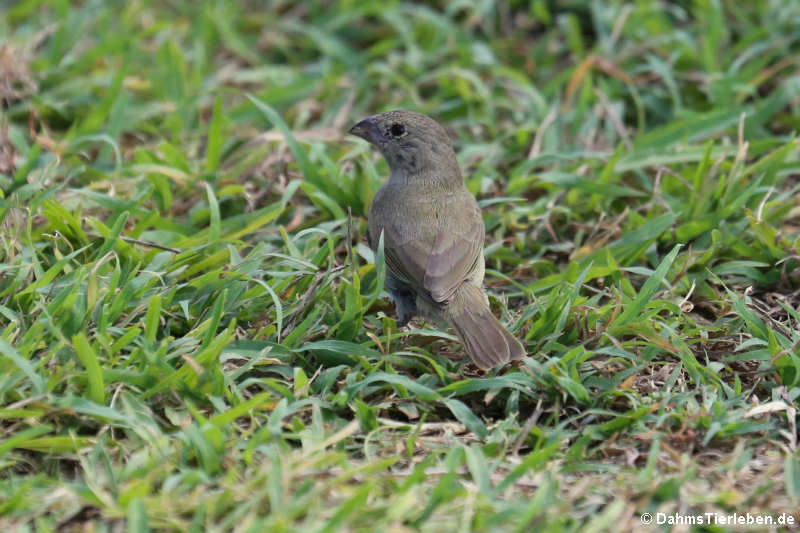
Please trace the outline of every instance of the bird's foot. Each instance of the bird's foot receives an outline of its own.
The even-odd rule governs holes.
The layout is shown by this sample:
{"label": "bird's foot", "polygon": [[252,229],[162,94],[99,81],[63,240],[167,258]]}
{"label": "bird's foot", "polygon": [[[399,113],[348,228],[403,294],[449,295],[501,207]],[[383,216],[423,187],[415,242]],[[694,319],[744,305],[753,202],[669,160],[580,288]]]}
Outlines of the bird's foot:
{"label": "bird's foot", "polygon": [[397,321],[396,321],[398,329],[406,327],[410,322],[414,315],[410,314],[405,314],[407,315],[402,315],[398,316]]}

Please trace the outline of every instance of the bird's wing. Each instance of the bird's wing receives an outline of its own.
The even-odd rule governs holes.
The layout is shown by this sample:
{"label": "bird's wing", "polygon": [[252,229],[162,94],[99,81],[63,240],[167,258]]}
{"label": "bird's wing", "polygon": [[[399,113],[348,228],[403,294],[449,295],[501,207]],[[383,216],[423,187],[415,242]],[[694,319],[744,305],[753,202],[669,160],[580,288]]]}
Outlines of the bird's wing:
{"label": "bird's wing", "polygon": [[481,255],[484,239],[484,226],[483,221],[478,211],[478,215],[461,227],[448,228],[448,230],[440,229],[429,255],[423,280],[423,286],[430,294],[432,299],[436,302],[442,303],[448,301],[459,286],[472,275],[476,268],[476,263],[482,259]]}
{"label": "bird's wing", "polygon": [[394,277],[424,293],[437,304],[447,302],[459,286],[474,273],[477,263],[480,259],[484,240],[484,228],[483,221],[477,207],[474,216],[456,216],[457,223],[447,223],[435,233],[434,241],[416,238],[401,238],[400,233],[389,228],[385,228],[385,258],[388,270]]}
{"label": "bird's wing", "polygon": [[416,288],[420,288],[420,282],[424,277],[428,253],[415,239],[398,239],[396,234],[390,231],[385,234],[385,246],[384,251],[387,270],[393,277],[410,286]]}
{"label": "bird's wing", "polygon": [[391,225],[386,225],[381,228],[379,223],[374,231],[379,234],[374,234],[371,227],[367,235],[369,244],[373,250],[377,250],[380,237],[381,230],[384,236],[384,258],[388,275],[394,278],[401,283],[415,288],[419,288],[419,282],[424,276],[424,270],[427,253],[423,257],[423,252],[414,245],[414,239],[403,238],[401,232]]}

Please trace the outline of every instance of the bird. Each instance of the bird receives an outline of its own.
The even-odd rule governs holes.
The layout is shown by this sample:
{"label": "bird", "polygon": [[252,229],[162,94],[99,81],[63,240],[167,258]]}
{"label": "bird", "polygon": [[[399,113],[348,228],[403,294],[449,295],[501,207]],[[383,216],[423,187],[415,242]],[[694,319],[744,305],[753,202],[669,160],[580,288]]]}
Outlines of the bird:
{"label": "bird", "polygon": [[427,115],[406,110],[394,110],[367,117],[353,126],[348,132],[365,140],[377,148],[388,162],[390,175],[377,192],[369,209],[367,239],[371,249],[376,252],[382,235],[386,268],[385,288],[394,301],[399,326],[404,327],[415,315],[453,327],[472,361],[481,369],[487,370],[524,357],[526,352],[519,340],[506,329],[492,313],[483,285],[485,262],[483,251],[485,228],[478,202],[465,185],[451,141],[443,126]]}

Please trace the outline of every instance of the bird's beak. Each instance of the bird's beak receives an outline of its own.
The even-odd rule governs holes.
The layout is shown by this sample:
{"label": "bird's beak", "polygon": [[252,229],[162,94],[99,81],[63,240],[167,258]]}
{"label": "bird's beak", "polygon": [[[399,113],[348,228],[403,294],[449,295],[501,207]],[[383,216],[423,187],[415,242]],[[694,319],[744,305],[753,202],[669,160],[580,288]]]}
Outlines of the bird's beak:
{"label": "bird's beak", "polygon": [[359,122],[349,129],[349,133],[362,138],[373,144],[377,144],[385,139],[375,121],[370,117]]}

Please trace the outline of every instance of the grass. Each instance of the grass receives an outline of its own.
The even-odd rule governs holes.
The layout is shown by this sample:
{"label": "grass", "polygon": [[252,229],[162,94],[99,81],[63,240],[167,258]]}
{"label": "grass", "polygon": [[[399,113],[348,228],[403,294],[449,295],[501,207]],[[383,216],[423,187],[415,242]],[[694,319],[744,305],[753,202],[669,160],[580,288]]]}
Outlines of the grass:
{"label": "grass", "polygon": [[[0,8],[0,329],[0,528],[4,531],[661,531],[672,526],[640,523],[641,513],[797,515],[800,480],[796,424],[800,377],[800,146],[794,134],[800,124],[800,11],[795,2],[460,2],[433,7],[395,2],[82,2],[25,0]],[[382,288],[384,265],[365,245],[365,212],[388,167],[367,144],[344,135],[349,125],[369,114],[399,106],[432,114],[449,128],[470,188],[484,206],[488,285],[494,310],[525,342],[530,357],[521,364],[485,374],[465,362],[454,336],[421,323],[400,332]],[[695,525],[692,531],[748,530],[744,527]]]}

